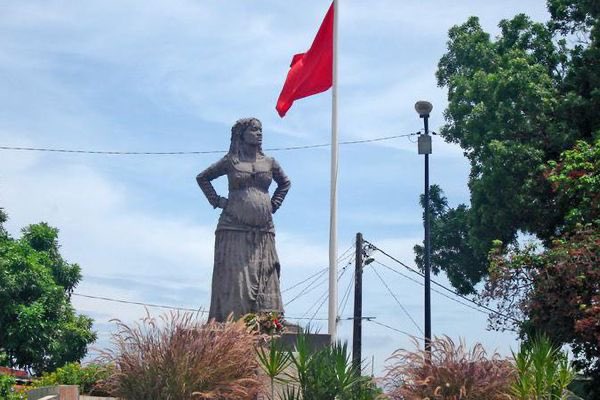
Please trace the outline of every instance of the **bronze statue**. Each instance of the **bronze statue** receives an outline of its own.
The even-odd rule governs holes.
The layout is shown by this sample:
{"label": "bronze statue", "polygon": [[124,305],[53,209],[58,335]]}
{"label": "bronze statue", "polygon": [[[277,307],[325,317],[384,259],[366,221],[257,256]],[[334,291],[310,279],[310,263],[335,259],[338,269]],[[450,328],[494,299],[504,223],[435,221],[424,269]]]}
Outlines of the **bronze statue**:
{"label": "bronze statue", "polygon": [[[272,215],[281,205],[290,187],[291,183],[275,159],[265,155],[262,150],[262,123],[256,118],[239,119],[232,128],[230,148],[228,154],[199,174],[196,179],[209,202],[214,208],[223,208],[216,230],[211,300],[209,317],[221,321],[225,321],[231,312],[236,318],[252,312],[276,312],[283,313],[279,279],[280,273],[280,265],[275,246],[275,233]],[[227,175],[229,191],[227,199],[218,195],[210,181],[223,175]],[[278,186],[271,197],[268,190],[273,179]]]}

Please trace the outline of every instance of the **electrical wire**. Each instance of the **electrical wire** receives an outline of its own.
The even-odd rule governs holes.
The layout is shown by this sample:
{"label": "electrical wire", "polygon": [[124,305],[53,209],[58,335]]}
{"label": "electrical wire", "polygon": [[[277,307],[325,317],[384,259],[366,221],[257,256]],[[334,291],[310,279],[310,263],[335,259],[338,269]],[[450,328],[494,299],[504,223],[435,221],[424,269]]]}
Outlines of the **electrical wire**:
{"label": "electrical wire", "polygon": [[[100,296],[88,295],[77,293],[71,293],[75,296],[105,301],[112,302],[144,306],[149,307],[169,309],[181,311],[187,311],[196,312],[202,314],[208,314],[208,311],[200,309],[194,309],[167,305],[163,305],[140,302],[131,301]],[[328,320],[325,318],[306,318],[302,317],[286,316],[285,319],[294,320],[302,320],[306,319],[319,320]]]}
{"label": "electrical wire", "polygon": [[[484,305],[461,294],[432,279],[431,278],[431,283],[445,290],[450,293],[467,301],[474,304],[479,307],[504,318],[511,319],[515,321],[517,320],[512,317],[503,314],[498,311]],[[369,243],[376,250],[380,252],[386,256],[419,276],[424,277],[424,274],[409,266],[389,254],[371,243],[365,240],[365,242]]]}
{"label": "electrical wire", "polygon": [[[432,292],[434,292],[446,298],[464,306],[472,309],[483,314],[488,315],[487,312],[479,308],[473,306],[469,304],[465,303],[442,292],[431,287]],[[420,286],[424,286],[424,283],[413,278],[403,273],[378,261],[373,262],[378,264],[407,279],[420,285]]]}
{"label": "electrical wire", "polygon": [[327,269],[325,269],[314,279],[307,285],[295,296],[292,299],[285,303],[285,307],[289,305],[302,296],[307,294],[321,286],[328,281],[326,280],[321,280],[320,284],[315,285],[315,284],[327,271]]}
{"label": "electrical wire", "polygon": [[[317,275],[320,275],[327,271],[329,267],[324,267],[322,270],[318,271],[314,274],[299,282],[281,291],[282,294],[289,291],[310,280]],[[338,258],[338,264],[343,258],[347,257],[347,253],[353,248],[353,244],[341,255]]]}
{"label": "electrical wire", "polygon": [[394,294],[389,286],[381,276],[378,271],[374,268],[372,268],[373,272],[376,274],[388,291],[392,296],[402,310],[410,320],[413,324],[419,331],[424,336],[424,332],[414,319],[406,309],[400,302],[396,295]]}
{"label": "electrical wire", "polygon": [[[307,309],[303,315],[302,314],[303,317],[307,315],[317,304],[319,304],[312,316],[311,320],[315,319],[315,317],[320,310],[327,299],[329,293],[329,289],[327,289],[308,310]],[[337,281],[339,282],[347,270],[350,264],[349,262],[347,265],[343,267],[341,271],[338,274]]]}
{"label": "electrical wire", "polygon": [[354,283],[354,279],[350,279],[346,290],[340,302],[341,307],[337,308],[339,309],[339,315],[343,314],[347,304],[350,296],[350,292],[352,287],[352,283]]}
{"label": "electrical wire", "polygon": [[[188,151],[154,152],[130,151],[108,151],[90,150],[74,149],[54,148],[32,147],[8,146],[0,146],[0,150],[15,151],[32,151],[58,153],[84,154],[99,155],[191,155],[214,154],[222,154],[228,152],[225,150]],[[400,135],[395,135],[370,139],[338,142],[339,145],[359,144],[390,140],[405,137],[413,136],[419,134],[418,133],[412,133]],[[330,143],[318,144],[298,146],[282,147],[264,149],[266,151],[287,151],[311,149],[325,147],[330,147]]]}
{"label": "electrical wire", "polygon": [[415,335],[410,333],[393,327],[384,323],[377,321],[373,319],[366,319],[367,322],[371,322],[378,325],[382,326],[388,329],[392,330],[410,337],[413,338],[424,340],[424,338]]}
{"label": "electrical wire", "polygon": [[71,293],[75,296],[93,299],[111,302],[138,305],[149,307],[169,309],[181,311],[189,311],[196,312],[207,315],[208,311],[200,309],[194,309],[188,308],[178,307],[167,305],[163,305],[131,301],[125,300],[106,297],[98,296],[88,295],[77,293]]}
{"label": "electrical wire", "polygon": [[[316,286],[315,283],[328,271],[328,267],[317,273],[311,281],[295,296],[292,299],[285,303],[285,306],[287,306],[302,296],[305,295],[326,283],[327,279],[321,281]],[[338,258],[338,263],[341,261],[342,257]],[[349,255],[351,258],[353,255],[351,252]],[[305,280],[300,283],[306,282],[306,278]],[[338,281],[340,276],[338,273]],[[350,263],[353,261],[351,260],[348,262]],[[299,284],[293,286],[295,287],[299,285]],[[347,266],[343,268],[344,270]]]}

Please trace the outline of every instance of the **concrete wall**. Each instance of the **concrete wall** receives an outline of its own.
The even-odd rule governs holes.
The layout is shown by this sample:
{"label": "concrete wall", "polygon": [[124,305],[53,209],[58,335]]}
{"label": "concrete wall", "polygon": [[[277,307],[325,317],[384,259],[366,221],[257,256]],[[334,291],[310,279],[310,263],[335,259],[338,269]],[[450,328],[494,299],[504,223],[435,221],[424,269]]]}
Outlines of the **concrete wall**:
{"label": "concrete wall", "polygon": [[119,399],[112,397],[100,397],[92,396],[80,395],[79,399],[82,400],[119,400]]}
{"label": "concrete wall", "polygon": [[46,400],[49,400],[53,398],[57,400],[79,400],[79,389],[77,385],[60,385],[58,386],[51,386],[38,388],[31,390],[27,394],[29,400],[38,400],[46,398]]}

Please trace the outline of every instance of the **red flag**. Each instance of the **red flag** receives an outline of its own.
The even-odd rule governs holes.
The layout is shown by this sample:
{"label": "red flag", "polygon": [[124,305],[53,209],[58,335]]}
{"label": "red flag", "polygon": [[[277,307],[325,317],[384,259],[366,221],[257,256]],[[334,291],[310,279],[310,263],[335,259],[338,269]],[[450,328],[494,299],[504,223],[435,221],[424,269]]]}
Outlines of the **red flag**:
{"label": "red flag", "polygon": [[333,39],[334,5],[332,3],[309,50],[305,53],[297,54],[293,56],[289,72],[277,102],[276,109],[280,116],[283,117],[292,105],[294,101],[306,97],[325,91],[332,86],[333,52]]}

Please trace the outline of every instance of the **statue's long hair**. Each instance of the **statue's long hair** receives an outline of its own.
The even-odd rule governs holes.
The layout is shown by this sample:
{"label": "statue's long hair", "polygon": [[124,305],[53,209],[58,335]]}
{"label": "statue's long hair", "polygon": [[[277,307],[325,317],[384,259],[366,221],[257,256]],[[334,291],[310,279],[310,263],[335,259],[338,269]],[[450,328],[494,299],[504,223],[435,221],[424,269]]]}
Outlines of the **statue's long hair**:
{"label": "statue's long hair", "polygon": [[[231,139],[230,146],[228,154],[232,161],[235,163],[239,162],[239,158],[241,149],[243,142],[243,132],[249,127],[251,123],[255,121],[262,125],[262,123],[256,118],[243,118],[236,121],[231,130]],[[257,155],[264,156],[261,143],[257,149]]]}

